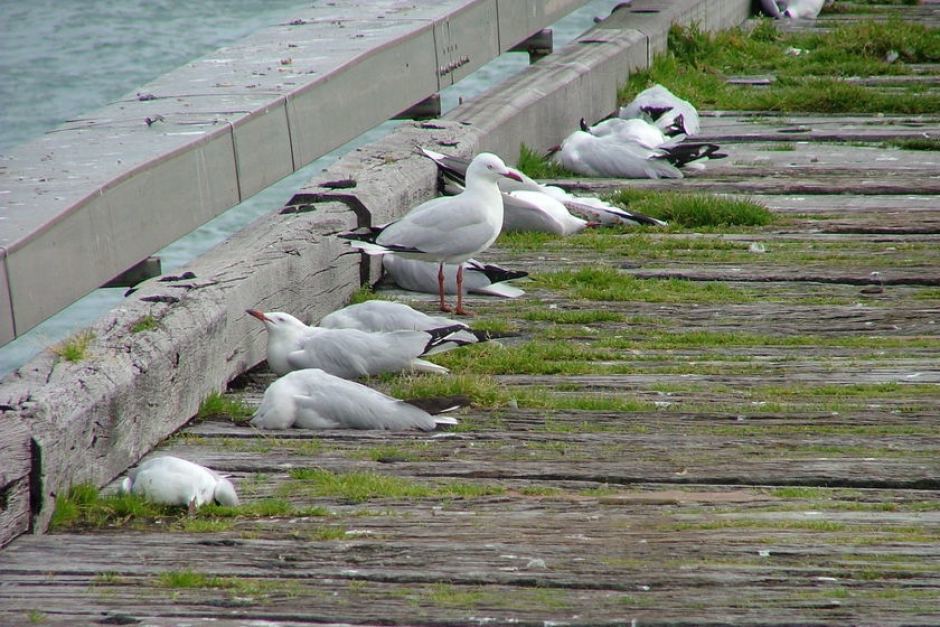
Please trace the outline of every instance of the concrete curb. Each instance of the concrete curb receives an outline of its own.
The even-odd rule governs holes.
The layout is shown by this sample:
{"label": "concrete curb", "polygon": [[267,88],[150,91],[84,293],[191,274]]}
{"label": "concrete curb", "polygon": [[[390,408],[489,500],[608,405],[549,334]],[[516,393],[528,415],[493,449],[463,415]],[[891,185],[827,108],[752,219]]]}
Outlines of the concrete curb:
{"label": "concrete curb", "polygon": [[[748,14],[750,0],[676,0],[656,3],[659,13],[640,13],[642,30],[634,28],[632,16],[622,11],[568,47],[435,123],[407,124],[380,141],[355,150],[305,186],[289,203],[292,212],[265,216],[185,268],[196,277],[148,280],[122,305],[94,324],[87,358],[77,363],[64,362],[48,351],[5,379],[0,387],[3,419],[0,423],[0,546],[26,530],[44,531],[51,517],[57,495],[74,483],[106,484],[193,416],[207,393],[223,390],[227,382],[264,358],[264,330],[243,311],[248,308],[288,311],[310,322],[343,305],[363,277],[379,278],[375,262],[361,272],[359,255],[352,254],[333,233],[367,222],[380,225],[436,193],[436,166],[415,151],[422,145],[465,156],[481,150],[493,150],[514,162],[521,142],[540,150],[556,143],[584,117],[594,121],[615,109],[617,87],[632,68],[644,67],[672,22],[703,16],[701,23],[710,28],[739,24]],[[353,189],[332,189],[323,183],[349,177],[357,182]],[[153,329],[133,332],[134,325],[150,316],[159,324]],[[635,2],[633,11],[643,11],[648,2]],[[612,28],[625,20],[631,29]]]}

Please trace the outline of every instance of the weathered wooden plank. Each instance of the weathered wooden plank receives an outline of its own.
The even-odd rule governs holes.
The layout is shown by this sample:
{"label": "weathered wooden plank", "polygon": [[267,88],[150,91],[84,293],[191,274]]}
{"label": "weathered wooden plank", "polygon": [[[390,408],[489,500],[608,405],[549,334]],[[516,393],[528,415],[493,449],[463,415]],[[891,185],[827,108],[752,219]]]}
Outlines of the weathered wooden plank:
{"label": "weathered wooden plank", "polygon": [[[32,443],[29,426],[17,417],[4,411],[0,416],[0,474],[0,548],[8,543],[11,539],[28,530],[33,512],[31,506],[31,483],[34,460]],[[5,404],[21,399],[4,399]]]}

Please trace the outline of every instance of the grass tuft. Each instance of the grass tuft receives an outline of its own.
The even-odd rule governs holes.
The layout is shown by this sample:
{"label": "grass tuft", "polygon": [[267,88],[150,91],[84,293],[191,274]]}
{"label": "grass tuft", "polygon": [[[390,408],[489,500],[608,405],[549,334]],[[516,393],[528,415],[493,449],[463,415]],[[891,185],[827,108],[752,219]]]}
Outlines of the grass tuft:
{"label": "grass tuft", "polygon": [[516,167],[525,174],[535,179],[545,179],[568,178],[577,177],[576,174],[564,168],[550,159],[537,153],[523,144],[520,147],[520,155]]}
{"label": "grass tuft", "polygon": [[288,474],[293,481],[282,485],[279,489],[283,492],[293,493],[298,491],[312,497],[332,497],[354,502],[361,502],[376,498],[409,499],[440,497],[471,498],[502,494],[505,490],[499,486],[453,482],[449,482],[437,485],[425,484],[398,477],[369,472],[336,473],[326,470],[314,468],[291,469]]}
{"label": "grass tuft", "polygon": [[[619,95],[624,103],[649,84],[661,83],[700,108],[783,112],[806,111],[839,113],[850,112],[889,113],[930,113],[940,108],[940,95],[915,88],[904,89],[903,96],[843,81],[845,77],[860,76],[911,74],[908,63],[936,63],[940,58],[940,30],[896,19],[881,22],[864,21],[836,28],[826,33],[780,33],[771,20],[762,20],[755,29],[735,28],[709,35],[696,27],[673,26],[669,36],[669,53],[658,57],[649,70],[631,75]],[[742,74],[772,74],[776,79],[770,86],[758,87],[730,84],[725,79]],[[889,52],[897,52],[900,60],[890,64],[885,58]],[[788,49],[801,49],[800,55],[787,54]]]}
{"label": "grass tuft", "polygon": [[90,330],[83,330],[50,349],[58,356],[68,362],[76,363],[85,359],[88,355],[88,350],[91,343],[95,338],[95,334]]}
{"label": "grass tuft", "polygon": [[154,330],[159,327],[159,323],[156,318],[149,314],[144,316],[138,320],[131,326],[130,331],[134,334]]}
{"label": "grass tuft", "polygon": [[694,193],[654,191],[625,188],[613,194],[612,201],[639,212],[668,221],[672,225],[688,228],[715,226],[764,226],[774,222],[774,216],[766,207],[752,200]]}
{"label": "grass tuft", "polygon": [[212,418],[228,418],[235,423],[241,423],[246,422],[252,417],[254,410],[242,401],[234,399],[218,392],[212,392],[202,401],[196,417],[200,420]]}

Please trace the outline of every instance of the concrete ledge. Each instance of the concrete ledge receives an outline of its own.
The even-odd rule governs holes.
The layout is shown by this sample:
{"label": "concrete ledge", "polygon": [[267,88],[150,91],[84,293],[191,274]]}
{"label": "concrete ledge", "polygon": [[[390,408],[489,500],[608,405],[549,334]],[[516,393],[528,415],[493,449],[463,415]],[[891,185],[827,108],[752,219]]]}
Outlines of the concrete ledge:
{"label": "concrete ledge", "polygon": [[[296,19],[252,34],[238,43],[172,71],[119,100],[0,156],[0,210],[6,219],[0,242],[6,260],[4,294],[0,299],[0,343],[7,342],[245,198],[467,75],[500,53],[588,0],[510,0],[493,0],[338,0],[298,10]],[[41,280],[46,289],[33,288]]]}
{"label": "concrete ledge", "polygon": [[[0,475],[0,486],[8,496],[0,521],[0,545],[23,530],[29,519],[33,530],[43,532],[51,515],[57,494],[78,481],[104,485],[193,416],[203,398],[264,358],[264,329],[243,312],[247,307],[289,311],[311,323],[343,304],[360,282],[360,258],[333,235],[362,223],[382,224],[436,193],[436,166],[415,151],[421,145],[467,156],[482,149],[496,150],[513,162],[522,142],[542,149],[573,129],[579,116],[598,117],[613,110],[615,91],[630,68],[646,59],[648,40],[634,29],[618,30],[605,22],[584,38],[559,52],[553,60],[536,63],[520,76],[454,111],[447,120],[407,124],[377,143],[357,149],[312,180],[289,203],[293,212],[265,216],[182,270],[195,273],[194,279],[165,278],[148,280],[123,305],[97,321],[87,359],[77,363],[62,362],[47,352],[5,379],[0,387],[4,447],[0,453],[13,459],[12,470]],[[354,178],[356,187],[337,190],[322,185],[330,180]],[[712,4],[713,0],[674,0],[666,6],[699,7]],[[159,323],[155,329],[133,332],[134,325],[149,316]],[[664,33],[674,12],[663,11],[658,28]],[[375,263],[366,265],[372,279],[378,279]],[[273,107],[270,123],[277,126],[279,113]],[[738,13],[729,9],[721,14],[733,20]],[[750,2],[737,0],[743,14]],[[714,0],[731,7],[733,0]]]}

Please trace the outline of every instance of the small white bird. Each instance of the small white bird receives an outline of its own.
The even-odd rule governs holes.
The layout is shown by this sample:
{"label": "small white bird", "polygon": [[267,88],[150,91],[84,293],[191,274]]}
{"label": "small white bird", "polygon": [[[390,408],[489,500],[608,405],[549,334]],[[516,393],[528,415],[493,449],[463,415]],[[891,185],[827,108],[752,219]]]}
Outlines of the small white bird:
{"label": "small white bird", "polygon": [[318,369],[301,369],[284,375],[267,387],[262,400],[251,421],[253,426],[263,429],[286,429],[292,427],[311,429],[432,430],[441,425],[455,425],[459,421],[450,417],[433,416],[424,410],[355,382],[336,377]]}
{"label": "small white bird", "polygon": [[488,339],[488,334],[475,332],[467,324],[441,316],[430,316],[403,303],[384,300],[374,299],[344,307],[327,315],[320,321],[319,326],[323,328],[340,329],[356,329],[367,332],[416,331],[423,331],[435,333],[441,328],[457,328],[446,337],[446,342],[442,343],[444,350],[450,350],[449,342],[461,345],[476,343]]}
{"label": "small white bird", "polygon": [[[456,196],[435,198],[413,208],[399,220],[380,227],[374,227],[367,233],[346,233],[339,236],[352,240],[351,245],[369,254],[393,253],[407,258],[437,262],[439,266],[439,288],[440,310],[451,311],[445,300],[443,267],[445,263],[459,264],[488,248],[497,238],[501,230],[503,217],[503,201],[496,181],[505,177],[521,181],[519,173],[507,167],[499,157],[490,153],[480,153],[471,162],[467,170],[465,190]],[[462,304],[463,291],[460,287],[463,279],[462,265],[456,275],[458,287],[455,314],[468,315]]]}
{"label": "small white bird", "polygon": [[[475,293],[506,298],[515,298],[524,295],[524,291],[507,282],[511,280],[526,277],[529,273],[522,271],[513,271],[494,264],[483,264],[473,258],[460,265],[464,274],[463,289],[465,293]],[[434,294],[438,292],[438,279],[439,269],[436,263],[402,258],[395,255],[385,255],[382,260],[387,277],[394,283],[403,289],[418,292]],[[444,289],[447,294],[457,293],[456,278],[459,266],[452,264],[445,264],[443,268],[444,274]]]}
{"label": "small white bird", "polygon": [[793,19],[816,19],[826,3],[826,0],[761,0],[761,7],[767,14],[776,18],[786,17]]}
{"label": "small white bird", "polygon": [[455,326],[428,331],[402,331],[371,333],[353,329],[333,329],[308,326],[293,316],[283,312],[263,312],[256,310],[247,310],[248,314],[263,322],[268,333],[267,360],[269,368],[277,374],[282,375],[294,370],[309,368],[319,368],[338,377],[349,378],[409,370],[421,372],[448,373],[448,369],[419,358],[433,352],[440,346],[456,347],[456,343],[448,343],[447,336],[462,328]]}
{"label": "small white bird", "polygon": [[[553,198],[564,205],[568,211],[587,220],[603,225],[615,224],[665,226],[665,222],[637,212],[632,212],[615,206],[596,197],[577,196],[555,186],[541,184],[519,171],[521,180],[509,179],[501,179],[498,184],[503,193],[504,205],[504,230],[507,224],[514,225],[517,219],[514,213],[524,211],[508,196],[518,191],[540,192]],[[436,163],[443,180],[445,193],[458,193],[463,187],[464,177],[469,161],[422,148],[421,152]],[[524,215],[517,220],[524,220]]]}
{"label": "small white bird", "polygon": [[663,85],[657,84],[642,91],[629,103],[619,109],[618,117],[626,119],[633,118],[645,119],[650,121],[665,132],[670,133],[681,128],[681,132],[687,136],[694,136],[700,132],[700,117],[695,107],[689,102],[678,97]]}
{"label": "small white bird", "polygon": [[227,506],[237,506],[239,502],[234,486],[228,479],[212,470],[195,463],[174,456],[163,456],[149,459],[130,471],[122,481],[120,487],[120,492],[137,494],[153,502],[161,504],[186,506],[192,514],[197,507],[212,501]]}

